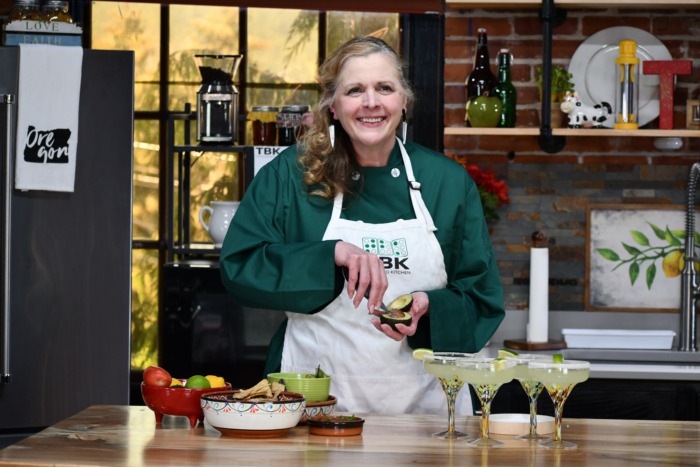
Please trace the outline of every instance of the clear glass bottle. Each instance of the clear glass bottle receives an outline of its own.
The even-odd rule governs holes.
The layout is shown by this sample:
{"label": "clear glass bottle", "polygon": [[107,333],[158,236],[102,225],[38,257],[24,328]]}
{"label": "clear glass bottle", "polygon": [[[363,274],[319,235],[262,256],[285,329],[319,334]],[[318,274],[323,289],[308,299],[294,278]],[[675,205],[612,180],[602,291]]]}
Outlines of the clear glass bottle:
{"label": "clear glass bottle", "polygon": [[498,83],[496,87],[495,94],[501,99],[502,107],[501,119],[498,126],[510,128],[515,127],[516,121],[516,109],[517,95],[516,90],[511,80],[511,73],[512,55],[509,49],[500,49],[497,60],[498,64]]}
{"label": "clear glass bottle", "polygon": [[[476,52],[473,69],[467,78],[465,83],[466,87],[466,95],[467,101],[483,95],[494,96],[494,90],[498,83],[497,79],[492,72],[490,66],[490,61],[488,49],[488,40],[486,28],[478,28],[478,39]],[[467,125],[470,126],[469,122],[467,118]]]}
{"label": "clear glass bottle", "polygon": [[39,4],[38,0],[14,0],[12,8],[8,16],[8,22],[15,21],[40,20],[40,15]]}
{"label": "clear glass bottle", "polygon": [[41,16],[42,21],[49,22],[55,22],[72,23],[73,21],[69,11],[69,2],[60,0],[47,0],[42,7]]}

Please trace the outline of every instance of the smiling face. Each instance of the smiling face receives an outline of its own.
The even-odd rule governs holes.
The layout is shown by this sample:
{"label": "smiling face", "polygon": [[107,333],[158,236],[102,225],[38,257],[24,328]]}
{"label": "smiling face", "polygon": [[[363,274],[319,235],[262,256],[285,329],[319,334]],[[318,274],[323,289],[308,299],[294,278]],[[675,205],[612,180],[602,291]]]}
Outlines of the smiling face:
{"label": "smiling face", "polygon": [[402,111],[408,103],[393,61],[383,53],[373,53],[369,55],[349,58],[344,64],[340,72],[333,103],[330,108],[335,120],[340,122],[350,139],[359,162],[363,165],[385,165],[395,142],[395,131],[401,122]]}

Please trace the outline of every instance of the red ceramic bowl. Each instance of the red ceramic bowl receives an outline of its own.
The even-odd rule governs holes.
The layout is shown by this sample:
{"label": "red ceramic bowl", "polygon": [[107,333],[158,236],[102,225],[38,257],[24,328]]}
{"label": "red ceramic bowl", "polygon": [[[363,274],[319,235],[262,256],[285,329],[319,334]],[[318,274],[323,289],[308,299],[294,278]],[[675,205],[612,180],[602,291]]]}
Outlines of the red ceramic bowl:
{"label": "red ceramic bowl", "polygon": [[[194,428],[198,422],[203,423],[204,417],[200,402],[201,395],[210,392],[219,391],[227,389],[232,389],[230,383],[226,383],[226,387],[200,389],[177,387],[163,387],[146,385],[143,381],[141,384],[141,392],[144,401],[149,408],[154,411],[157,424],[162,424],[163,415],[170,415],[185,416],[189,418],[191,428]],[[181,380],[184,384],[185,380]]]}

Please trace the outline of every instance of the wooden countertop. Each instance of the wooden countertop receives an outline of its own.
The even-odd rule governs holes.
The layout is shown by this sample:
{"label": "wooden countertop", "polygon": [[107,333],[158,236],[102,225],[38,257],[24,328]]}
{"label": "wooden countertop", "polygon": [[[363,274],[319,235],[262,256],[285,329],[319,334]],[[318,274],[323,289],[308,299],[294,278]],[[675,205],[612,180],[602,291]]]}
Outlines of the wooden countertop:
{"label": "wooden countertop", "polygon": [[[563,439],[578,443],[578,449],[571,451],[546,450],[506,435],[492,435],[506,444],[500,448],[472,448],[463,440],[451,441],[433,438],[430,434],[446,427],[446,416],[412,415],[388,416],[367,414],[363,435],[350,437],[328,437],[309,435],[307,426],[297,426],[280,439],[242,439],[223,437],[209,426],[190,429],[187,418],[166,416],[161,427],[156,426],[153,412],[145,406],[93,406],[33,436],[0,451],[0,465],[44,466],[49,465],[151,466],[168,465],[200,466],[209,465],[367,465],[457,465],[532,466],[575,465],[579,466],[656,465],[697,465],[700,461],[700,422],[567,419],[564,409]],[[479,430],[479,417],[457,417],[457,428],[477,437]]]}

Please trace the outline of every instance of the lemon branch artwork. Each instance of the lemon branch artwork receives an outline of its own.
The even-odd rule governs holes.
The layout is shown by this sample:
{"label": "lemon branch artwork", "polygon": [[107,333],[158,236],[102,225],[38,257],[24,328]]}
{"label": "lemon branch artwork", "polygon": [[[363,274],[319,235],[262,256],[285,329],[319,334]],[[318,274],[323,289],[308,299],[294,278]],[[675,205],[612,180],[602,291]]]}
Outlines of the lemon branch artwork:
{"label": "lemon branch artwork", "polygon": [[[685,264],[685,230],[672,229],[667,226],[661,228],[653,223],[646,221],[647,226],[652,230],[646,233],[639,230],[629,230],[630,242],[621,242],[622,250],[617,250],[609,248],[596,248],[597,253],[605,259],[616,264],[613,268],[613,272],[626,266],[630,283],[634,285],[643,271],[647,289],[651,289],[657,274],[657,262],[660,262],[663,273],[667,278],[674,278],[680,276]],[[700,235],[695,231],[694,236],[696,246],[700,243]],[[653,234],[651,241],[649,235]]]}

